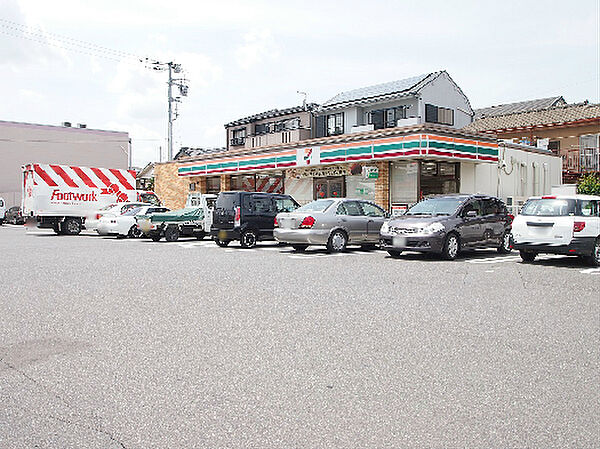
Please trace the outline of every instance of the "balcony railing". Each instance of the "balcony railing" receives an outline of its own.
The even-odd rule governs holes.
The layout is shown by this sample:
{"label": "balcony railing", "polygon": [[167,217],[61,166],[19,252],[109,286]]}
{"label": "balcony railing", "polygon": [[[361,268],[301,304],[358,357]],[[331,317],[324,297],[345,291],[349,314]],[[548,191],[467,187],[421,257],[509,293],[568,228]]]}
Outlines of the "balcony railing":
{"label": "balcony railing", "polygon": [[240,146],[245,144],[246,137],[235,137],[230,140],[230,144],[233,146]]}

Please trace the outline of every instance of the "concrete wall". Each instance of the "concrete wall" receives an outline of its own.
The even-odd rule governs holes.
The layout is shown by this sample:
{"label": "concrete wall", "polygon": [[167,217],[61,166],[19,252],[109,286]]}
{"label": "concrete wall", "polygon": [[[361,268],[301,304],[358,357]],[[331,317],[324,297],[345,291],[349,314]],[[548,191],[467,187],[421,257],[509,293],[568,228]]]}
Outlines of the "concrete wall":
{"label": "concrete wall", "polygon": [[427,85],[422,88],[420,95],[421,100],[422,120],[424,121],[425,104],[430,104],[442,107],[454,109],[454,125],[451,127],[459,129],[471,123],[473,117],[468,113],[473,113],[467,99],[460,91],[446,73],[443,73]]}
{"label": "concrete wall", "polygon": [[30,163],[42,163],[63,164],[92,167],[99,167],[128,169],[129,135],[125,132],[118,132],[20,123],[0,121],[0,196],[5,199],[8,207],[21,204],[21,166]]}

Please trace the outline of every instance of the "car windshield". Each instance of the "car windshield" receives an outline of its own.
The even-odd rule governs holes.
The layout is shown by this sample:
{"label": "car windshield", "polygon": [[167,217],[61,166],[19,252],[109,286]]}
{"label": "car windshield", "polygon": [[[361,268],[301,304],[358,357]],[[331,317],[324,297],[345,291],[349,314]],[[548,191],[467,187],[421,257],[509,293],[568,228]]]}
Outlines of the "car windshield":
{"label": "car windshield", "polygon": [[416,204],[407,211],[405,215],[453,215],[465,199],[459,198],[430,198],[432,199],[427,199]]}
{"label": "car windshield", "polygon": [[316,200],[301,207],[295,210],[298,212],[323,212],[335,201],[331,200]]}
{"label": "car windshield", "polygon": [[543,198],[541,199],[531,199],[526,202],[521,211],[521,215],[534,216],[566,216],[575,214],[575,200],[571,199],[557,199]]}
{"label": "car windshield", "polygon": [[125,216],[134,216],[139,214],[142,209],[141,207],[136,207],[132,209],[131,209],[121,215]]}

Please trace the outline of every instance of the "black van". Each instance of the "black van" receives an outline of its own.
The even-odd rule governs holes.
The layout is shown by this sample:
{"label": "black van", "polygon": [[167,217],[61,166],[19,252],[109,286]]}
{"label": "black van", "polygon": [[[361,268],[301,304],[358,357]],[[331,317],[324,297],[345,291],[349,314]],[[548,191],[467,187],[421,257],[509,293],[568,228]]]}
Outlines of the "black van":
{"label": "black van", "polygon": [[259,240],[273,240],[274,218],[280,212],[291,212],[300,206],[290,195],[256,192],[233,191],[219,193],[216,201],[211,229],[211,236],[219,246],[223,247],[228,245],[233,240],[240,240],[241,246],[245,248],[254,247]]}

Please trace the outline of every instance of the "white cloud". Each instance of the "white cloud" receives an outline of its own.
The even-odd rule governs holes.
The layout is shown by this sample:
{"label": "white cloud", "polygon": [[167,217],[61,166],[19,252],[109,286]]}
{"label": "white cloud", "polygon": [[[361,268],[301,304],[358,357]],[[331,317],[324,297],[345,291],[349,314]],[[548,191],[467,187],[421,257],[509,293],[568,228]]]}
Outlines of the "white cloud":
{"label": "white cloud", "polygon": [[235,52],[236,60],[241,68],[247,70],[261,62],[267,59],[272,59],[277,57],[279,53],[278,48],[270,31],[265,29],[260,30],[254,30],[249,32],[244,35],[244,44],[237,48]]}

